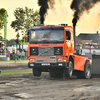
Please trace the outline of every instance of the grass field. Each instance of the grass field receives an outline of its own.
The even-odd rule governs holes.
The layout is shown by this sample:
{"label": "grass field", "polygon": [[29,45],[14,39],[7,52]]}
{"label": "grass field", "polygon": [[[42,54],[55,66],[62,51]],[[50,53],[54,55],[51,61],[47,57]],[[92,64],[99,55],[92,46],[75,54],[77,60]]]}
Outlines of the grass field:
{"label": "grass field", "polygon": [[20,60],[16,60],[16,63],[15,62],[15,60],[4,61],[0,61],[2,63],[8,63],[6,64],[10,63],[8,64],[27,64],[28,62],[28,60],[24,60],[18,59]]}
{"label": "grass field", "polygon": [[32,70],[27,70],[29,71],[19,71],[7,72],[1,72],[0,76],[3,75],[10,75],[21,74],[28,73],[32,73]]}
{"label": "grass field", "polygon": [[16,64],[14,65],[21,64],[25,64],[23,63],[9,63],[12,64]]}

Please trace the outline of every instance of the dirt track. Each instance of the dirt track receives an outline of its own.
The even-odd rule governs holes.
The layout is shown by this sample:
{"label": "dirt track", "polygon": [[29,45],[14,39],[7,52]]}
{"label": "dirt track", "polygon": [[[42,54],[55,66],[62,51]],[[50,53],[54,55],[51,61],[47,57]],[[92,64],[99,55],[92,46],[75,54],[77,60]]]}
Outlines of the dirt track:
{"label": "dirt track", "polygon": [[[0,100],[100,100],[100,78],[93,78],[88,80],[84,79],[79,79],[75,78],[69,79],[50,78],[49,75],[49,73],[42,73],[42,76],[40,77],[35,77],[31,74],[24,74],[14,75],[4,76],[0,76]],[[15,67],[16,70],[18,70],[22,69],[23,68],[26,70],[28,69],[29,70],[27,67],[22,67],[20,66],[20,69],[19,68],[19,67]],[[14,70],[14,68],[12,69]],[[3,72],[3,69],[2,70]]]}

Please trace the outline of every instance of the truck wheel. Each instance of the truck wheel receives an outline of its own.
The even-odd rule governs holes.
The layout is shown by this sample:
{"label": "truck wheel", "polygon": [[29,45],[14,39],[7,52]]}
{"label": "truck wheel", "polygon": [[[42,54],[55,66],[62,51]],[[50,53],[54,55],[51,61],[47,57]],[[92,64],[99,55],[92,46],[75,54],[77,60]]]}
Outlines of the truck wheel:
{"label": "truck wheel", "polygon": [[37,68],[33,68],[33,75],[35,76],[39,76],[37,77],[41,76],[41,70]]}
{"label": "truck wheel", "polygon": [[67,78],[71,78],[73,73],[73,65],[72,61],[69,61],[69,62],[64,70],[64,77]]}
{"label": "truck wheel", "polygon": [[84,68],[84,71],[82,71],[77,73],[77,78],[88,79],[92,78],[91,77],[91,66],[89,61],[86,61]]}
{"label": "truck wheel", "polygon": [[63,76],[63,70],[56,70],[58,71],[53,71],[49,72],[50,77],[55,77],[62,78]]}

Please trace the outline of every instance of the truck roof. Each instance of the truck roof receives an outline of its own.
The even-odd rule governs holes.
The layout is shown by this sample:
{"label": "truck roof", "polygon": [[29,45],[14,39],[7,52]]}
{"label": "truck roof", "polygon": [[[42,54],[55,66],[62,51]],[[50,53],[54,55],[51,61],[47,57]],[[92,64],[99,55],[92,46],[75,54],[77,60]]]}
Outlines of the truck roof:
{"label": "truck roof", "polygon": [[47,25],[43,26],[36,26],[29,28],[34,30],[39,29],[53,29],[51,28],[56,29],[60,29],[69,28],[73,28],[70,26],[63,26],[51,25]]}

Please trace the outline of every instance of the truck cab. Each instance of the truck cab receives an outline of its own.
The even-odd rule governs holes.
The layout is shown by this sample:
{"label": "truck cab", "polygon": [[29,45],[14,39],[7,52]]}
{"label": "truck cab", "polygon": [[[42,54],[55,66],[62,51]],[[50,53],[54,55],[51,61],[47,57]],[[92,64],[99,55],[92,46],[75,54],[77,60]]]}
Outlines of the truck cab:
{"label": "truck cab", "polygon": [[[82,70],[84,69],[80,68],[84,66],[79,67],[78,69],[75,65],[76,62],[77,64],[77,59],[79,59],[79,57],[74,55],[74,37],[73,28],[70,26],[62,25],[58,26],[52,25],[47,25],[45,26],[36,26],[29,29],[29,37],[28,54],[29,57],[28,62],[28,67],[33,69],[33,75],[36,76],[40,76],[41,74],[41,72],[49,72],[51,77],[54,76],[63,76],[63,73],[65,73],[65,76],[71,77],[73,73],[73,70]],[[84,59],[83,57],[82,60]],[[88,59],[87,57],[86,59]],[[85,61],[84,62],[85,64]]]}

